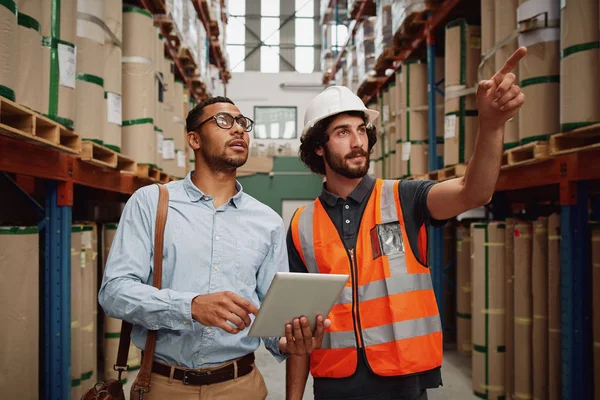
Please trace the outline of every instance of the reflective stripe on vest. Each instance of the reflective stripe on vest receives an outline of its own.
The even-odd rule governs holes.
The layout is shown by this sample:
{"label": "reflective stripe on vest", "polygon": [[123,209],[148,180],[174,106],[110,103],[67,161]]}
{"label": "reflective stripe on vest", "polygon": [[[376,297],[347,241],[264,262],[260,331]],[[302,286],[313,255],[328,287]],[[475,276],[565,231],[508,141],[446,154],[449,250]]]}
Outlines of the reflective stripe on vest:
{"label": "reflective stripe on vest", "polygon": [[[404,339],[427,335],[436,332],[441,332],[442,328],[439,316],[432,316],[423,318],[398,322],[391,324],[365,329],[362,330],[365,345],[373,345],[382,344]],[[344,331],[340,332],[325,332],[321,348],[326,349],[349,348],[355,347],[355,339],[353,331]]]}
{"label": "reflective stripe on vest", "polygon": [[301,214],[298,223],[300,236],[300,240],[305,264],[309,273],[319,273],[314,252],[313,237],[313,224],[314,204],[307,205]]}

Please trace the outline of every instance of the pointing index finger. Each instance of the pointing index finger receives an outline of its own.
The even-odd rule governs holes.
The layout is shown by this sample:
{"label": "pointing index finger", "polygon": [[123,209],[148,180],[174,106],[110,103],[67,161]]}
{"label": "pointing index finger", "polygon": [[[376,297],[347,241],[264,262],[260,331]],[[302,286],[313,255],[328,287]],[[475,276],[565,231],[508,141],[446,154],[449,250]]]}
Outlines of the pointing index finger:
{"label": "pointing index finger", "polygon": [[520,60],[526,55],[527,51],[527,47],[520,47],[509,57],[503,66],[494,76],[494,80],[503,80],[504,76],[514,70],[517,66]]}

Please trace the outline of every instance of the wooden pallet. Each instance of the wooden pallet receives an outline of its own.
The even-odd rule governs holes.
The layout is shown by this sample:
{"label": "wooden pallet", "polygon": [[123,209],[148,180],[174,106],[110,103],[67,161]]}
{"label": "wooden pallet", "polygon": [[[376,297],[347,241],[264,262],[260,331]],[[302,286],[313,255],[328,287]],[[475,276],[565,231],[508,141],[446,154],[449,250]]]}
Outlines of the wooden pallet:
{"label": "wooden pallet", "polygon": [[122,173],[135,175],[137,172],[137,162],[134,160],[119,153],[117,153],[117,165],[116,169],[118,170]]}
{"label": "wooden pallet", "polygon": [[147,164],[137,164],[137,167],[136,176],[143,178],[149,179],[156,182],[160,181],[160,170],[151,166]]}
{"label": "wooden pallet", "polygon": [[170,175],[165,172],[159,170],[159,176],[158,181],[163,184],[169,183],[170,181]]}
{"label": "wooden pallet", "polygon": [[399,50],[405,47],[412,41],[414,37],[425,25],[427,17],[427,11],[420,11],[416,12],[413,12],[406,16],[406,17],[400,26],[394,34],[394,47]]}
{"label": "wooden pallet", "polygon": [[97,166],[115,169],[118,165],[118,153],[97,143],[85,139],[82,143],[82,150],[78,157],[83,161]]}
{"label": "wooden pallet", "polygon": [[438,181],[443,181],[459,177],[462,177],[466,174],[467,164],[458,164],[453,166],[452,166],[439,170],[438,177]]}
{"label": "wooden pallet", "polygon": [[375,64],[374,70],[377,72],[377,75],[383,75],[387,69],[392,68],[395,60],[396,52],[395,48],[385,48],[382,53],[378,58]]}
{"label": "wooden pallet", "polygon": [[81,139],[80,135],[66,128],[62,125],[45,117],[40,114],[0,96],[0,134],[12,137],[46,147],[73,154],[78,154],[81,150]]}
{"label": "wooden pallet", "polygon": [[537,163],[545,160],[550,157],[548,141],[537,141],[516,147],[505,151],[502,163],[502,169],[504,169]]}
{"label": "wooden pallet", "polygon": [[555,155],[571,153],[572,152],[587,151],[600,148],[600,124],[596,124],[581,128],[568,132],[557,134],[550,137],[550,154]]}

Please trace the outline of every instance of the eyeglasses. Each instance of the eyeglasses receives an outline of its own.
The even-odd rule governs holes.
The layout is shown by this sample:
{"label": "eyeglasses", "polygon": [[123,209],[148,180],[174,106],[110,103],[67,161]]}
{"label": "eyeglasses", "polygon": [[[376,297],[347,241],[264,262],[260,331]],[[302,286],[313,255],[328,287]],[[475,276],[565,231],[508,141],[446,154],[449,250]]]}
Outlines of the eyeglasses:
{"label": "eyeglasses", "polygon": [[251,132],[254,122],[249,118],[242,115],[234,117],[230,114],[223,112],[216,114],[213,116],[200,123],[195,129],[199,128],[204,124],[214,119],[217,125],[218,126],[223,129],[230,129],[233,127],[234,121],[246,132]]}

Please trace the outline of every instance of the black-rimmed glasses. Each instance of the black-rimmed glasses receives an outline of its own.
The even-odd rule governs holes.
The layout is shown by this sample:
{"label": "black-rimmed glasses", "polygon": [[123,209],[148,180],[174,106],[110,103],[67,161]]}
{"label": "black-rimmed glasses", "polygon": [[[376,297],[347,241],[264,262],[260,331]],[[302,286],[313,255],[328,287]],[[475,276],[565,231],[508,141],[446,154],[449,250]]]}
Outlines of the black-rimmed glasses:
{"label": "black-rimmed glasses", "polygon": [[220,112],[200,123],[194,130],[198,129],[204,124],[214,119],[217,125],[218,126],[223,129],[230,129],[233,127],[234,121],[246,132],[250,132],[252,129],[254,121],[249,118],[242,115],[235,117],[228,113]]}

